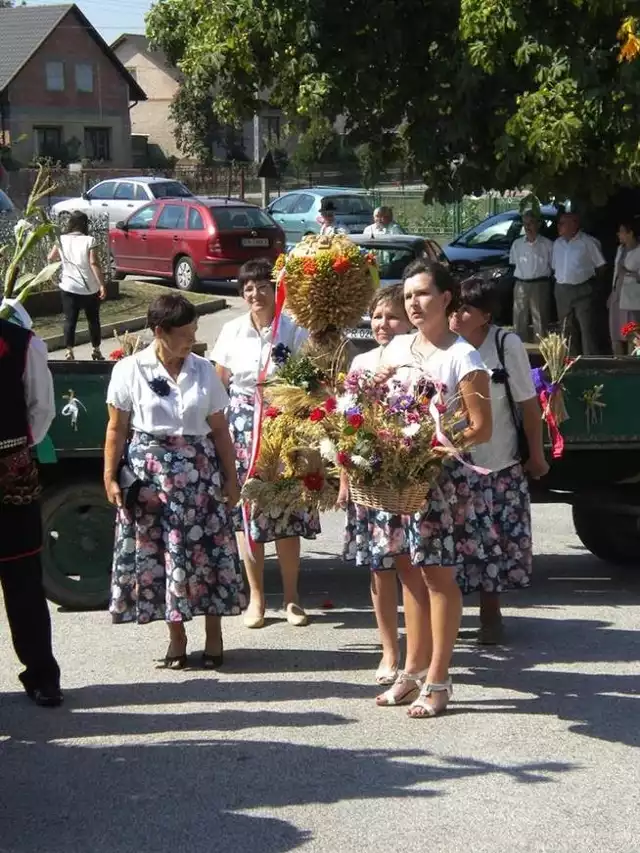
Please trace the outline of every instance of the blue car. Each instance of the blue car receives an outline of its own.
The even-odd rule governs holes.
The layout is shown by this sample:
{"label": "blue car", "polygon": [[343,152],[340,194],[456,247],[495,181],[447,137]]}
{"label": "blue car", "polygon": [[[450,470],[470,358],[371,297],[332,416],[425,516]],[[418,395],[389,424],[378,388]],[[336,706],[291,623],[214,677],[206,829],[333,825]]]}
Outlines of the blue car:
{"label": "blue car", "polygon": [[363,192],[354,189],[333,187],[318,187],[287,192],[274,201],[265,209],[285,232],[288,245],[294,245],[307,235],[320,233],[322,225],[320,210],[324,202],[331,201],[335,210],[336,225],[349,233],[360,233],[373,222],[373,209],[369,200]]}

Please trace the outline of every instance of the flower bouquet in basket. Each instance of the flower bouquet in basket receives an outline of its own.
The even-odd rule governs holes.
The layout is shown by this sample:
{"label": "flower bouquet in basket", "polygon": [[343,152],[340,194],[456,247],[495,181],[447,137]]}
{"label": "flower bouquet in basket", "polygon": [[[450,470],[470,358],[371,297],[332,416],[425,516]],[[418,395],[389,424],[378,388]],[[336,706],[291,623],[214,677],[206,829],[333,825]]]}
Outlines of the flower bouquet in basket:
{"label": "flower bouquet in basket", "polygon": [[460,421],[461,413],[448,411],[443,401],[444,386],[426,375],[416,384],[408,384],[396,379],[382,385],[376,383],[373,374],[367,371],[352,371],[344,380],[338,396],[323,404],[328,416],[320,422],[325,425],[326,437],[321,445],[321,452],[326,459],[347,473],[352,501],[364,506],[396,513],[413,513],[421,509],[447,455],[462,449],[462,433],[453,428]]}

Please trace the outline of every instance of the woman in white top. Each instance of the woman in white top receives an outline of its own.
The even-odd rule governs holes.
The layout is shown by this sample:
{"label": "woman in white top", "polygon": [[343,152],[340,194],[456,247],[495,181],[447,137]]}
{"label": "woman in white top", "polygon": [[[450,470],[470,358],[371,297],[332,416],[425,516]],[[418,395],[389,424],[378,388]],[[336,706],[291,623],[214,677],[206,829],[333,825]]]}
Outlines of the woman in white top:
{"label": "woman in white top", "polygon": [[92,347],[92,358],[99,361],[104,360],[101,351],[100,303],[106,296],[103,274],[98,260],[95,237],[89,235],[89,220],[85,213],[77,211],[70,215],[65,234],[61,235],[59,245],[54,246],[49,255],[49,262],[61,261],[62,267],[60,286],[64,320],[64,344],[67,350],[66,360],[74,360],[74,348],[77,323],[80,311],[84,311],[88,325]]}
{"label": "woman in white top", "polygon": [[[544,453],[541,411],[533,383],[528,355],[522,341],[515,333],[507,332],[492,324],[492,316],[500,304],[494,282],[473,278],[462,283],[459,308],[451,317],[451,328],[476,347],[491,375],[490,389],[493,426],[491,441],[473,447],[472,456],[475,464],[492,472],[484,476],[471,473],[469,479],[476,509],[489,511],[492,523],[481,530],[481,537],[463,551],[463,564],[459,567],[458,580],[464,594],[480,591],[480,627],[478,642],[492,646],[503,641],[503,629],[499,594],[505,590],[529,586],[532,566],[531,510],[526,471],[534,480],[544,476],[549,469]],[[526,441],[528,458],[523,463],[518,429],[523,431]]]}
{"label": "woman in white top", "polygon": [[[469,496],[468,481],[463,464],[450,459],[446,461],[439,478],[429,492],[424,510],[407,518],[411,565],[406,571],[401,562],[396,566],[404,587],[405,617],[407,645],[405,667],[392,687],[376,699],[380,706],[412,703],[408,713],[415,718],[433,717],[445,711],[452,691],[449,667],[460,624],[462,605],[461,593],[456,581],[456,562],[466,539],[476,535],[475,526],[462,526],[454,539],[456,513],[467,513],[466,506]],[[450,407],[463,408],[466,420],[461,426],[466,447],[489,441],[492,429],[488,374],[476,349],[449,330],[448,317],[457,306],[458,286],[446,268],[440,264],[418,260],[408,266],[404,275],[405,305],[410,322],[417,328],[417,334],[397,336],[386,348],[382,359],[381,382],[393,375],[414,385],[430,377],[445,384],[444,401]]]}
{"label": "woman in white top", "polygon": [[[397,676],[399,661],[398,626],[398,606],[396,561],[404,561],[409,568],[409,552],[403,516],[380,510],[376,510],[357,505],[349,501],[348,479],[343,476],[337,504],[347,510],[344,550],[345,560],[355,560],[357,566],[369,566],[371,570],[371,595],[382,646],[382,659],[376,673],[376,682],[381,685],[393,684]],[[379,345],[376,349],[357,355],[351,363],[350,371],[367,371],[377,373],[385,349],[396,335],[409,333],[411,329],[404,306],[404,290],[401,284],[378,290],[370,306],[371,327],[374,339]]]}
{"label": "woman in white top", "polygon": [[630,220],[619,224],[618,237],[620,243],[615,260],[612,291],[609,303],[609,323],[614,355],[625,355],[628,351],[627,342],[620,330],[630,322],[640,323],[640,246],[638,240],[640,224],[637,220]]}
{"label": "woman in white top", "polygon": [[[249,308],[247,313],[224,325],[210,355],[223,382],[229,391],[228,420],[236,455],[236,464],[241,484],[247,476],[252,450],[256,384],[260,375],[270,376],[276,368],[277,359],[298,351],[309,336],[305,329],[300,328],[285,314],[281,315],[275,339],[273,333],[275,310],[275,288],[272,278],[272,263],[266,259],[247,262],[238,274],[238,288]],[[298,579],[300,563],[300,536],[313,540],[320,531],[319,514],[308,509],[289,516],[260,512],[253,507],[250,522],[250,534],[254,544],[252,553],[247,553],[248,543],[244,543],[243,525],[240,519],[236,520],[250,591],[250,601],[245,618],[245,625],[250,628],[262,628],[264,624],[265,603],[264,588],[264,543],[275,542],[283,580],[284,604],[288,623],[294,626],[307,625],[307,617],[298,600]]]}
{"label": "woman in white top", "polygon": [[[165,659],[165,667],[179,670],[186,665],[187,638],[184,623],[199,615],[205,615],[206,642],[202,660],[203,668],[212,669],[222,664],[223,650],[220,616],[240,614],[245,605],[242,577],[230,510],[240,500],[234,456],[224,413],[229,399],[210,362],[192,353],[198,321],[193,304],[179,293],[159,296],[148,308],[148,325],[155,337],[151,346],[118,362],[113,369],[107,396],[109,419],[105,443],[104,481],[108,499],[118,507],[110,609],[114,623],[167,621],[171,640]],[[125,473],[134,476],[139,490],[135,501],[123,491],[119,483]],[[122,458],[129,468],[118,475]]]}

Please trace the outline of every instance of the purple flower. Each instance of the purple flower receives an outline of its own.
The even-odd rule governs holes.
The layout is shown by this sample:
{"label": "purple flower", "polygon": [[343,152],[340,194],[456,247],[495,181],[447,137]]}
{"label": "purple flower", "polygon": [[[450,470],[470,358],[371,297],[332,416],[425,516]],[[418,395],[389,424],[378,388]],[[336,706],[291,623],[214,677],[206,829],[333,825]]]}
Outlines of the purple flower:
{"label": "purple flower", "polygon": [[271,358],[274,364],[281,366],[286,363],[291,354],[291,349],[283,343],[279,343],[272,349]]}
{"label": "purple flower", "polygon": [[169,395],[171,390],[169,382],[166,378],[158,376],[149,381],[149,386],[158,396],[165,397]]}

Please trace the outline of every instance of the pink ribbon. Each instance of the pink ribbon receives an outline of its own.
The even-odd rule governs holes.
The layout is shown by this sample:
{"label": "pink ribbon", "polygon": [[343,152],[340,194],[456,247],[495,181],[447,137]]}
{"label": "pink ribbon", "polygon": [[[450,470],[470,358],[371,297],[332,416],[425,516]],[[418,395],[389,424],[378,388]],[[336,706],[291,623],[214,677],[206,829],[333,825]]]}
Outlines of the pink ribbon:
{"label": "pink ribbon", "polygon": [[483,476],[491,473],[490,469],[486,469],[472,464],[466,460],[442,430],[442,421],[440,407],[444,407],[443,389],[439,389],[436,395],[432,398],[429,410],[435,425],[435,436],[439,443],[449,451],[452,457],[466,467],[478,474]]}
{"label": "pink ribbon", "polygon": [[[263,385],[268,375],[272,352],[278,333],[280,321],[286,298],[285,269],[283,268],[278,275],[276,287],[275,309],[268,355],[258,372],[258,378],[254,398],[254,411],[252,437],[252,447],[247,476],[247,480],[255,475],[260,450],[264,415],[264,400]],[[248,556],[253,559],[255,543],[250,533],[250,502],[244,501],[242,507],[243,528],[249,548]]]}
{"label": "pink ribbon", "polygon": [[539,398],[543,412],[543,416],[548,428],[552,446],[552,458],[557,459],[562,458],[564,451],[564,439],[560,430],[558,423],[551,406],[551,402],[555,391],[548,392],[544,389],[539,392]]}

